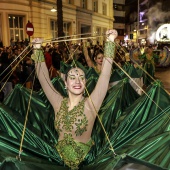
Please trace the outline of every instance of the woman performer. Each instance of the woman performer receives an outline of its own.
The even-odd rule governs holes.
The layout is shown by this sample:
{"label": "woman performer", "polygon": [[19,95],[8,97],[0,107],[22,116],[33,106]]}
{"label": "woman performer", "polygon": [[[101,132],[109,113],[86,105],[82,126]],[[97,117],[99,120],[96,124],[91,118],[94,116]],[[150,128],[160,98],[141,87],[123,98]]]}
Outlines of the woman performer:
{"label": "woman performer", "polygon": [[100,74],[102,68],[103,58],[104,56],[103,51],[102,53],[99,49],[97,52],[95,52],[94,56],[95,54],[94,61],[96,62],[93,62],[88,53],[87,44],[88,43],[83,43],[83,50],[84,54],[87,64],[89,67],[93,67],[98,74]]}
{"label": "woman performer", "polygon": [[153,81],[154,80],[155,68],[155,59],[159,59],[159,56],[156,54],[154,54],[153,49],[152,47],[148,47],[143,54],[144,55],[142,55],[138,57],[143,61],[144,66],[143,66],[145,70],[148,73],[144,73],[143,78],[144,76],[144,84],[146,87],[150,85]]}
{"label": "woman performer", "polygon": [[56,130],[59,135],[58,143],[56,144],[56,148],[61,157],[66,165],[70,167],[72,170],[76,170],[81,162],[82,162],[94,143],[91,137],[92,130],[97,113],[99,110],[107,92],[108,88],[109,81],[111,73],[112,64],[114,56],[115,48],[114,40],[117,36],[117,30],[108,30],[106,33],[107,37],[107,41],[105,44],[105,56],[103,60],[102,70],[99,77],[98,81],[94,90],[88,98],[84,98],[85,85],[86,81],[85,77],[85,73],[79,67],[72,68],[67,72],[65,81],[65,85],[68,94],[68,98],[63,98],[54,88],[50,80],[48,72],[46,65],[44,61],[44,56],[41,47],[42,39],[38,38],[33,40],[34,45],[34,53],[31,58],[35,61],[36,66],[36,70],[38,78],[43,89],[55,112],[55,120],[54,122]]}

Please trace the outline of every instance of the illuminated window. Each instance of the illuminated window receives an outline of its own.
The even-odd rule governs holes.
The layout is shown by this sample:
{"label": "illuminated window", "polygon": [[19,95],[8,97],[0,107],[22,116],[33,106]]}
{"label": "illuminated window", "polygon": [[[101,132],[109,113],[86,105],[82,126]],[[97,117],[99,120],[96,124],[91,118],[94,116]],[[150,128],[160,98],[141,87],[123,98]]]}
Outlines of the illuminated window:
{"label": "illuminated window", "polygon": [[24,34],[24,28],[25,30],[24,23],[24,16],[9,15],[8,17],[9,23],[10,35],[10,39],[13,39],[14,41],[23,40],[25,39]]}
{"label": "illuminated window", "polygon": [[143,17],[145,13],[144,12],[140,12],[140,22],[143,22]]}
{"label": "illuminated window", "polygon": [[98,0],[93,0],[93,12],[98,12]]}

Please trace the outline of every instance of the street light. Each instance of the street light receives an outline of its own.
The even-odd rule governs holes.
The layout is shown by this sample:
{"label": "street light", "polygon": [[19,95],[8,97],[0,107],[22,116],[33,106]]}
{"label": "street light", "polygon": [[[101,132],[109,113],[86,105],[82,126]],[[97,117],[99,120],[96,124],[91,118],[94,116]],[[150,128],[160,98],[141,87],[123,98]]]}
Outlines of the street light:
{"label": "street light", "polygon": [[56,12],[57,10],[53,7],[51,10],[51,12]]}

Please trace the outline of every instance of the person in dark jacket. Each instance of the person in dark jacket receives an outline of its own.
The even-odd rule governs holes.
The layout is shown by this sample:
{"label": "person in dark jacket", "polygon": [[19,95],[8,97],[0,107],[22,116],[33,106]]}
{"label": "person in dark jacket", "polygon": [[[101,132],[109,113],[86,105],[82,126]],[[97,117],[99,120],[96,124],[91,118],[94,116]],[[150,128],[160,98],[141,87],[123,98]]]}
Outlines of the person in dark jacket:
{"label": "person in dark jacket", "polygon": [[10,61],[8,57],[9,54],[7,52],[3,52],[0,59],[0,84],[2,88],[2,90],[4,94],[4,99],[9,95],[13,88],[12,83],[12,75],[11,73],[12,69],[10,65]]}

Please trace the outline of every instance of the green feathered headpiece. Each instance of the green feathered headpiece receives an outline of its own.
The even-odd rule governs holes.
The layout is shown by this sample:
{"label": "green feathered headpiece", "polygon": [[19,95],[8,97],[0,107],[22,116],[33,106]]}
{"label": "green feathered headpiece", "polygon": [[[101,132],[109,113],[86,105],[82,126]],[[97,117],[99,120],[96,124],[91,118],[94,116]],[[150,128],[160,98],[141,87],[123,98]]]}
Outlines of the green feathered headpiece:
{"label": "green feathered headpiece", "polygon": [[79,68],[84,71],[86,79],[87,79],[91,76],[94,75],[92,76],[98,77],[98,75],[94,69],[90,67],[86,67],[81,64],[80,62],[76,61],[72,61],[72,63],[70,64],[64,63],[62,60],[60,63],[60,72],[66,75],[70,70],[70,69],[78,67]]}

